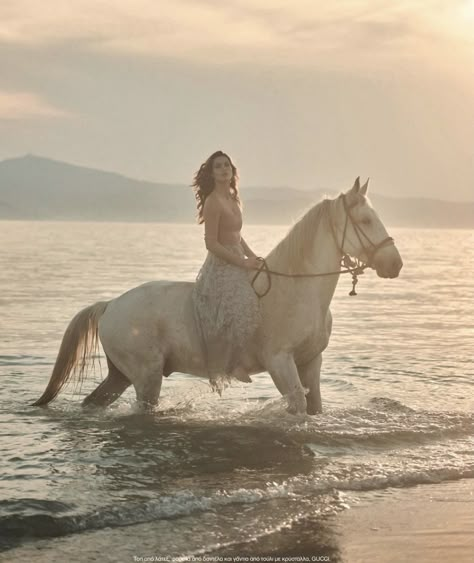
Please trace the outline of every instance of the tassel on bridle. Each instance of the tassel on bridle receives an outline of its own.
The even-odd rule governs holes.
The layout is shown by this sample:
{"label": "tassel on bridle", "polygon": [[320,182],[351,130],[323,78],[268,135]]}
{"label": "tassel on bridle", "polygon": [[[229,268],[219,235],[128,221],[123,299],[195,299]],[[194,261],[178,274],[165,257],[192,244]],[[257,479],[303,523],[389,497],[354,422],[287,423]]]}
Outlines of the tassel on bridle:
{"label": "tassel on bridle", "polygon": [[349,296],[356,296],[357,294],[355,288],[358,282],[358,276],[364,273],[365,265],[358,260],[351,257],[347,254],[344,254],[341,261],[342,265],[346,268],[352,271],[352,289],[349,293]]}

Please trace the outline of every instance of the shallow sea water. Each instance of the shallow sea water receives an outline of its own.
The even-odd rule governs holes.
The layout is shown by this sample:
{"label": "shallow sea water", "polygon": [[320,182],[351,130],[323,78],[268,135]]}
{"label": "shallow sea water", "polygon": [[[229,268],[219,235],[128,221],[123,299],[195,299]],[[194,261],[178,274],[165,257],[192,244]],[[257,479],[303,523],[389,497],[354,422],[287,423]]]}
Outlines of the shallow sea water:
{"label": "shallow sea water", "polygon": [[[297,525],[303,537],[306,525],[346,509],[358,493],[474,478],[473,356],[474,290],[473,234],[469,231],[391,229],[405,264],[398,280],[384,280],[367,271],[359,280],[357,297],[349,297],[350,280],[342,275],[332,305],[334,328],[322,369],[323,415],[315,417],[290,415],[267,373],[256,375],[251,385],[235,384],[220,397],[203,380],[177,373],[164,381],[159,410],[151,415],[138,412],[131,389],[107,410],[82,411],[80,401],[106,374],[105,360],[79,394],[69,387],[47,410],[30,406],[46,387],[65,327],[78,310],[96,301],[111,299],[138,284],[155,279],[193,280],[205,256],[200,229],[192,225],[99,223],[0,222],[0,522],[0,548],[6,561],[20,558],[58,560],[133,560],[134,555],[171,557],[256,553]],[[244,236],[258,253],[264,255],[283,237],[288,229],[276,226],[247,226]]]}

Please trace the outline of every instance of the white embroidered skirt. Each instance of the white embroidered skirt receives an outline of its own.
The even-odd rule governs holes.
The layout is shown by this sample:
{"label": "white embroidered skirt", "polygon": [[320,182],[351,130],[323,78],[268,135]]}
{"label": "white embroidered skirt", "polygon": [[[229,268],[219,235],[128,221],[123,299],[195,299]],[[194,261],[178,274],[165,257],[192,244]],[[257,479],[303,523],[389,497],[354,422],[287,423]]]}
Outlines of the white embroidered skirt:
{"label": "white embroidered skirt", "polygon": [[[247,270],[229,263],[209,252],[196,280],[193,293],[194,312],[208,369],[210,379],[214,380],[222,376],[228,376],[240,363],[240,359],[261,321],[259,300],[251,285]],[[239,256],[245,256],[241,244],[223,246]]]}

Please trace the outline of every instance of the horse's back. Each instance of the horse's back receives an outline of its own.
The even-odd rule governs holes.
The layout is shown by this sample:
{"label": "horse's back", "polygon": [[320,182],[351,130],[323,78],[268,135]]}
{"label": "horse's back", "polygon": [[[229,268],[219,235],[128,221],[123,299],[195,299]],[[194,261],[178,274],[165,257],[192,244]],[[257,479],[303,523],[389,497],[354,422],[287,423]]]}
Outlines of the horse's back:
{"label": "horse's back", "polygon": [[176,304],[190,298],[194,282],[187,282],[168,280],[159,280],[145,283],[129,290],[112,301],[110,303],[109,307],[114,308],[119,308],[122,310],[133,308],[135,311],[145,304],[152,306],[155,311],[158,306],[162,314],[167,303],[170,304],[173,311]]}
{"label": "horse's back", "polygon": [[101,320],[101,325],[118,322],[125,325],[129,324],[136,325],[144,323],[156,322],[181,323],[192,310],[192,289],[195,283],[187,282],[160,280],[145,283],[126,292],[110,302]]}
{"label": "horse's back", "polygon": [[183,349],[195,348],[196,332],[192,298],[193,282],[159,280],[143,284],[128,291],[110,302],[99,322],[99,335],[104,350],[114,363],[118,363],[124,368],[124,363],[131,364],[140,357],[153,357],[155,362],[164,357],[169,361],[175,362]]}

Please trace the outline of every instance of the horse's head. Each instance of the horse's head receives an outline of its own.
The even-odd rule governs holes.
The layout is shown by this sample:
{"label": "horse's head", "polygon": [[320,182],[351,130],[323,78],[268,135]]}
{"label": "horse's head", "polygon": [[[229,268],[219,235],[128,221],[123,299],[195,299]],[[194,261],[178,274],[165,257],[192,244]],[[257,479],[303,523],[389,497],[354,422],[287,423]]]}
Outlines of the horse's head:
{"label": "horse's head", "polygon": [[343,254],[350,254],[374,269],[381,278],[394,278],[398,276],[403,264],[402,260],[393,240],[388,234],[382,222],[366,197],[368,186],[368,181],[361,187],[358,177],[352,189],[340,195],[338,206],[337,235],[337,241]]}

